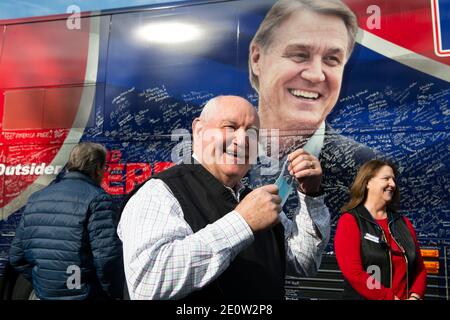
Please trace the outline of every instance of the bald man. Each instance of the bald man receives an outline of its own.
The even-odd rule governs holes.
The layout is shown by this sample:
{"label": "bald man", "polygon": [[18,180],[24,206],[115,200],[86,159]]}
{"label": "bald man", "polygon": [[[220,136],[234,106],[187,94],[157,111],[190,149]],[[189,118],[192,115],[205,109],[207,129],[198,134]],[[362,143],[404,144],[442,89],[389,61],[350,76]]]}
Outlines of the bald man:
{"label": "bald man", "polygon": [[[234,96],[221,96],[212,99],[206,104],[200,116],[193,121],[193,164],[183,164],[175,166],[155,176],[138,189],[126,204],[119,224],[118,233],[123,242],[125,271],[131,299],[175,299],[186,298],[191,300],[254,299],[284,299],[284,283],[286,263],[298,269],[302,268],[303,260],[307,253],[303,251],[302,242],[308,231],[303,228],[300,217],[309,216],[306,205],[301,206],[298,216],[290,220],[281,211],[277,185],[267,185],[251,191],[239,182],[256,160],[256,153],[251,150],[257,143],[257,132],[259,128],[259,119],[254,107],[245,99]],[[295,176],[305,192],[316,189],[321,177],[321,170],[302,176],[302,167],[309,168],[309,164],[298,154],[291,154],[291,160]],[[327,208],[323,205],[315,210],[327,212]]]}

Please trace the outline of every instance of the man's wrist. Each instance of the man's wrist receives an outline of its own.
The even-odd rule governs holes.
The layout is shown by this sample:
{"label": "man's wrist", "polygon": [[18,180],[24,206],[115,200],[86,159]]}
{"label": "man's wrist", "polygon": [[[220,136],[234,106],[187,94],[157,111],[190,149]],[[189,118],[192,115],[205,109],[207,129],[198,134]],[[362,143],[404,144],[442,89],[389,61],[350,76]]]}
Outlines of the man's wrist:
{"label": "man's wrist", "polygon": [[312,197],[318,197],[323,195],[324,193],[323,189],[321,187],[320,189],[316,191],[306,192],[302,190],[299,187],[299,191],[307,196]]}

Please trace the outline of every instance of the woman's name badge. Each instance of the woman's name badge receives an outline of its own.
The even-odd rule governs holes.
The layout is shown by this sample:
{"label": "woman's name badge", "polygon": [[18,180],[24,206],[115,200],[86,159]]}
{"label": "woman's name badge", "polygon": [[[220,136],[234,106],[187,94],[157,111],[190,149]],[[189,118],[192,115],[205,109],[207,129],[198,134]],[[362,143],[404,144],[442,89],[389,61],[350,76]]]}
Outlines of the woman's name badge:
{"label": "woman's name badge", "polygon": [[373,235],[368,233],[366,233],[364,237],[366,239],[373,242],[378,243],[380,242],[379,237]]}

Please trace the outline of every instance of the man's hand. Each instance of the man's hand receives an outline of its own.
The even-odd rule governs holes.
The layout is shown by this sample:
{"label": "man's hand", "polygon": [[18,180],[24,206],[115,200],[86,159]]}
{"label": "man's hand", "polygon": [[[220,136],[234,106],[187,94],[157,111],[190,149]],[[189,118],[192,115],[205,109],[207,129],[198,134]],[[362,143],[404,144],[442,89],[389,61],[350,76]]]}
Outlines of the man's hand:
{"label": "man's hand", "polygon": [[267,185],[254,190],[245,197],[238,205],[235,209],[246,221],[252,230],[254,232],[255,232],[267,229],[279,222],[278,213],[281,212],[281,199],[278,194],[278,187],[275,185]]}
{"label": "man's hand", "polygon": [[295,176],[299,185],[299,191],[307,195],[314,195],[319,193],[322,174],[321,166],[319,160],[315,157],[302,149],[297,149],[297,150],[288,155],[289,164],[288,169],[291,175]]}

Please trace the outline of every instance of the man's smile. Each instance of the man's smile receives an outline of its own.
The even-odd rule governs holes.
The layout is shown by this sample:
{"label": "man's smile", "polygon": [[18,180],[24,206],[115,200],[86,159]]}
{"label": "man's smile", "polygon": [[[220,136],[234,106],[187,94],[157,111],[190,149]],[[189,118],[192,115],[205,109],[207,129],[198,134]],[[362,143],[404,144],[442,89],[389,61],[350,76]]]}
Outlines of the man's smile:
{"label": "man's smile", "polygon": [[321,96],[321,94],[317,92],[311,91],[302,90],[294,89],[288,89],[289,93],[297,98],[301,98],[311,100],[318,100]]}

